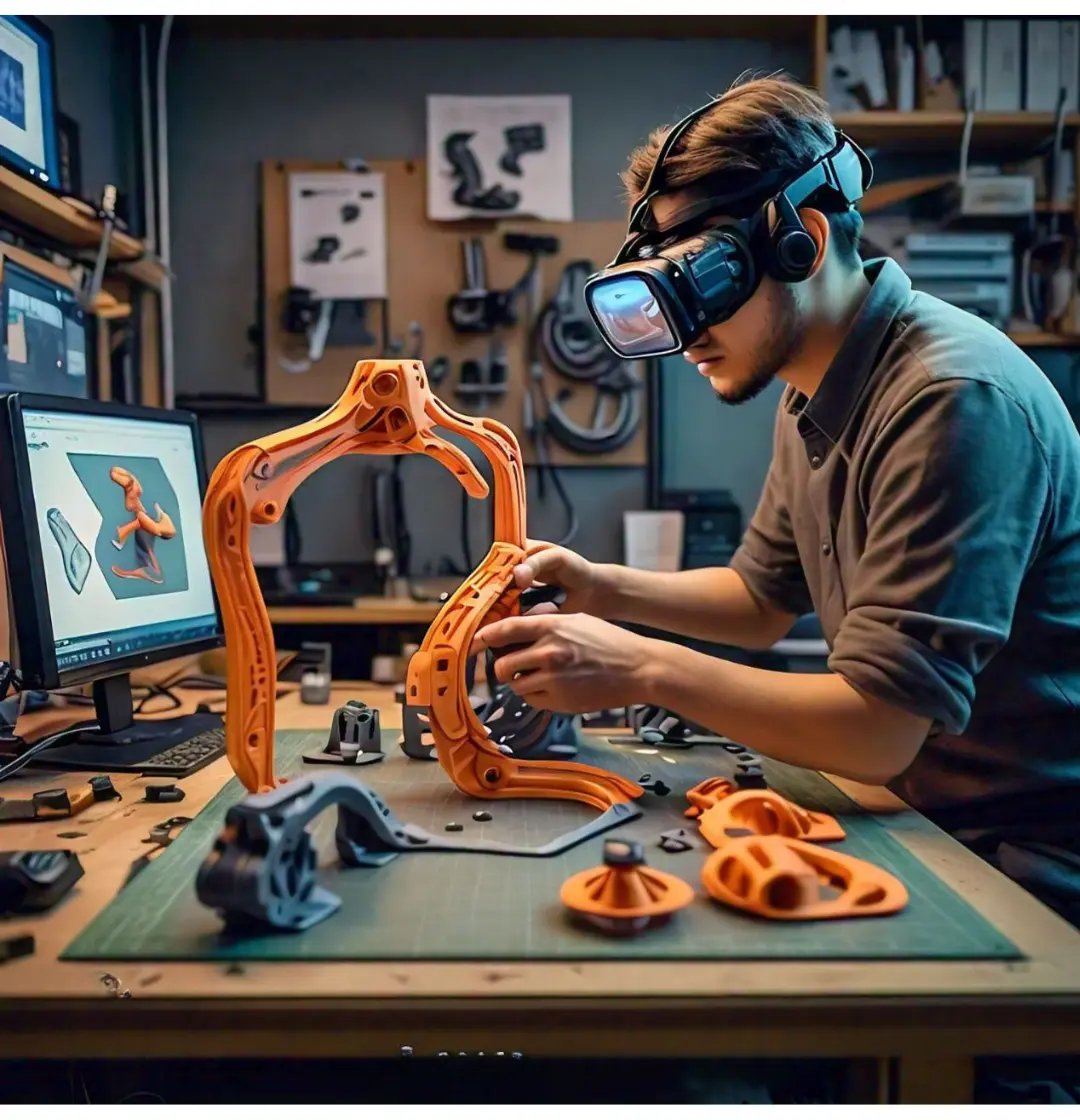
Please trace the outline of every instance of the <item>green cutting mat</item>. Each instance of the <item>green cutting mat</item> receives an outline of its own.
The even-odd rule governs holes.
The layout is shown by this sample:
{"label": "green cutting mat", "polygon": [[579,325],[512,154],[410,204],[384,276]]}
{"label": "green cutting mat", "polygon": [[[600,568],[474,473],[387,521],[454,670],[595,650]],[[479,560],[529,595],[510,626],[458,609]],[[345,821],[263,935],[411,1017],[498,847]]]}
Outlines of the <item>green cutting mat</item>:
{"label": "green cutting mat", "polygon": [[[197,870],[212,846],[229,807],[244,795],[234,778],[162,854],[126,887],[62,954],[64,959],[94,960],[575,959],[589,958],[692,959],[1005,959],[1023,956],[1010,942],[894,839],[881,820],[863,813],[833,785],[815,773],[764,762],[769,786],[804,806],[840,816],[849,836],[837,848],[890,870],[909,888],[909,907],[893,916],[801,923],[769,921],[721,907],[703,894],[699,873],[710,850],[683,814],[686,791],[708,776],[733,773],[735,759],[720,747],[699,747],[671,752],[590,740],[577,757],[637,780],[646,771],[672,788],[665,798],[647,792],[642,801],[644,815],[613,834],[644,841],[648,862],[695,885],[700,897],[670,923],[633,940],[610,939],[570,922],[557,896],[565,878],[601,863],[603,837],[596,837],[557,857],[541,859],[467,853],[407,852],[378,870],[337,867],[332,838],[337,810],[329,809],[312,826],[324,865],[319,880],[343,900],[335,915],[301,934],[272,933],[228,944],[221,936],[221,919],[198,901],[194,889]],[[440,833],[451,820],[465,825],[464,835],[538,846],[588,820],[596,811],[567,801],[472,801],[453,787],[437,763],[406,759],[397,746],[397,731],[385,731],[386,760],[353,772],[382,796],[401,819]],[[300,755],[319,750],[326,736],[282,731],[277,738],[278,773],[326,773],[326,766],[304,767]],[[673,855],[658,848],[661,831],[688,826],[695,848]],[[476,809],[488,809],[494,820],[481,824],[471,819]],[[908,813],[921,829],[933,827]]]}

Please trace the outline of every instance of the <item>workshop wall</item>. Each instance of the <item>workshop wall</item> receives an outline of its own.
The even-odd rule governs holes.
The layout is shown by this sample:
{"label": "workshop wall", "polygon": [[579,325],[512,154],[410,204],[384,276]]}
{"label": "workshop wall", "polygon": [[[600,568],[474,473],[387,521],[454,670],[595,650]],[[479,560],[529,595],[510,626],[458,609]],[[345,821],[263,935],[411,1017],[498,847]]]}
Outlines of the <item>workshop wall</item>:
{"label": "workshop wall", "polygon": [[101,16],[54,16],[41,19],[52,29],[56,47],[59,108],[78,123],[80,134],[83,192],[90,199],[97,199],[106,183],[114,183],[124,191],[132,188],[127,150],[130,139],[130,119],[132,101],[125,88],[125,73],[113,27],[108,18]]}
{"label": "workshop wall", "polygon": [[[262,159],[421,158],[425,153],[425,99],[428,94],[568,94],[572,95],[575,217],[582,220],[620,219],[625,212],[619,175],[629,152],[653,126],[669,121],[725,87],[748,66],[809,78],[809,48],[740,41],[553,41],[222,41],[177,37],[171,51],[169,77],[170,147],[177,387],[180,394],[256,393],[255,355],[246,338],[256,307],[257,164]],[[332,465],[304,485],[297,509],[304,541],[304,558],[318,563],[370,556],[369,519],[360,511],[364,464],[353,461]],[[561,472],[583,526],[573,545],[597,560],[621,557],[622,511],[645,506],[645,472],[639,468],[579,468]],[[444,553],[460,557],[460,505],[456,481],[433,463],[410,458],[403,469],[417,573]],[[234,445],[280,423],[278,419],[206,419],[206,447],[211,464]],[[545,506],[530,504],[529,532],[538,538],[560,535],[563,513],[551,497]],[[490,541],[488,514],[473,513],[472,532],[474,559]]]}

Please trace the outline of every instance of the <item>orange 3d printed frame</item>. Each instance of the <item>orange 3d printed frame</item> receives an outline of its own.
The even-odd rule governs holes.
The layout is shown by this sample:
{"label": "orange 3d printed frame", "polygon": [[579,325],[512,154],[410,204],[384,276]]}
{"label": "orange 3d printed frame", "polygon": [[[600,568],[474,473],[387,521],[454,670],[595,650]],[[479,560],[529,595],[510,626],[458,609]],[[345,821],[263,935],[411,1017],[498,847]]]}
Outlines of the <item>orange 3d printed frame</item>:
{"label": "orange 3d printed frame", "polygon": [[369,360],[358,362],[340,399],[316,419],[239,447],[219,462],[209,484],[203,510],[205,544],[223,615],[228,656],[226,734],[227,755],[236,775],[251,793],[266,792],[280,784],[274,773],[275,646],[271,627],[250,556],[250,525],[278,522],[294,489],[325,464],[346,454],[427,454],[449,469],[472,497],[485,498],[489,488],[466,453],[436,433],[440,427],[473,443],[490,463],[494,480],[494,542],[483,561],[444,604],[408,667],[406,706],[428,726],[439,762],[457,788],[477,798],[542,798],[580,801],[603,811],[626,809],[645,792],[639,785],[598,768],[562,761],[523,761],[504,754],[490,738],[469,703],[465,670],[473,638],[481,624],[519,613],[520,591],[514,587],[513,569],[525,557],[525,483],[519,446],[511,430],[493,420],[459,415],[433,395],[422,363],[411,360]]}

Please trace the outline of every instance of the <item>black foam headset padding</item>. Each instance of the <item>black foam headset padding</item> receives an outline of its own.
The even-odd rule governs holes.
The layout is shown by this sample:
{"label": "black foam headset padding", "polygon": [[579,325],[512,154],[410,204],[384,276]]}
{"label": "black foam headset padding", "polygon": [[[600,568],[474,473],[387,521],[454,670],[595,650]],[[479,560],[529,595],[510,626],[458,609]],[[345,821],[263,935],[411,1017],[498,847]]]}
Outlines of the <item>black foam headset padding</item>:
{"label": "black foam headset padding", "polygon": [[806,279],[817,257],[817,245],[811,235],[803,228],[794,229],[778,230],[775,235],[773,256],[776,264],[777,279],[794,282]]}

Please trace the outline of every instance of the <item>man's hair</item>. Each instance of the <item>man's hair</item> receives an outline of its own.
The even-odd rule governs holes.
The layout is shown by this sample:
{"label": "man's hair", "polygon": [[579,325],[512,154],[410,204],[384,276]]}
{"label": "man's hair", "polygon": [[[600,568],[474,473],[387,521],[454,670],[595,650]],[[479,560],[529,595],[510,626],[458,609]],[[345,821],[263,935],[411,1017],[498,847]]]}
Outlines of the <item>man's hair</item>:
{"label": "man's hair", "polygon": [[[719,97],[712,108],[692,124],[674,146],[664,165],[665,190],[683,189],[706,179],[729,178],[735,187],[774,169],[795,176],[836,145],[836,133],[827,105],[818,93],[781,74],[758,78],[747,72]],[[639,200],[671,126],[654,130],[646,144],[635,150],[622,177],[632,208]],[[858,248],[863,222],[856,209],[827,214],[838,258],[850,266],[859,264]]]}

